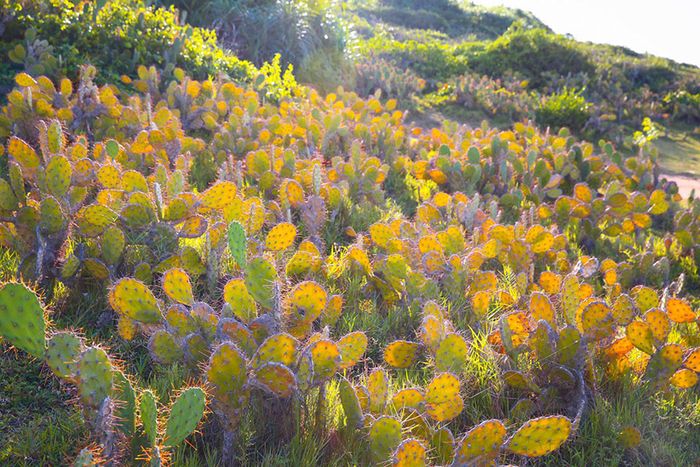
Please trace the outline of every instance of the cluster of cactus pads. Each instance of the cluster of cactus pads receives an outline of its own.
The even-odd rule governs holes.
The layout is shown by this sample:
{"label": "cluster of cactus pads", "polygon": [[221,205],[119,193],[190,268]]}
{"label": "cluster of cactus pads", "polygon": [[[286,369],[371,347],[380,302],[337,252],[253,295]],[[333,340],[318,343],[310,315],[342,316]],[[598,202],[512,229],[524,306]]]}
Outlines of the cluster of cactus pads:
{"label": "cluster of cactus pads", "polygon": [[151,466],[160,466],[167,457],[167,450],[180,444],[195,431],[206,411],[206,392],[200,387],[194,386],[182,389],[165,411],[168,415],[166,420],[159,420],[159,409],[154,394],[149,390],[139,391],[128,376],[116,365],[106,350],[99,346],[88,346],[77,332],[51,329],[47,321],[47,313],[35,292],[22,283],[7,282],[0,289],[0,335],[14,346],[43,361],[57,377],[75,386],[88,423],[98,444],[94,449],[85,449],[75,461],[75,465],[119,465],[127,459],[139,420],[149,443],[144,446]]}
{"label": "cluster of cactus pads", "polygon": [[[96,69],[85,67],[77,84],[21,74],[0,115],[0,133],[8,163],[7,177],[0,180],[0,245],[19,261],[16,282],[7,277],[0,290],[0,334],[5,342],[44,362],[56,376],[76,387],[94,442],[79,453],[74,465],[116,464],[138,459],[159,465],[197,429],[206,412],[222,439],[221,463],[234,465],[241,448],[238,435],[253,410],[295,414],[280,418],[279,426],[313,420],[363,444],[362,462],[384,465],[485,465],[550,455],[577,433],[604,380],[631,375],[634,382],[663,392],[696,388],[699,374],[698,316],[691,293],[699,287],[700,200],[681,200],[676,187],[655,177],[653,155],[623,156],[607,143],[597,146],[521,124],[507,131],[446,126],[428,131],[407,126],[395,100],[364,99],[342,90],[324,97],[311,90],[273,105],[253,91],[223,80],[194,81],[178,69],[164,86],[155,69],[140,69],[138,80],[122,79],[131,91],[93,84]],[[104,294],[114,317],[115,337],[132,349],[147,348],[154,366],[183,368],[193,385],[178,389],[167,407],[120,368],[116,358],[71,330],[53,330],[39,296],[51,297],[66,284],[76,296],[88,289]],[[498,399],[492,416],[477,419],[465,408],[476,387]],[[469,364],[474,358],[489,358],[499,384],[475,382]],[[636,449],[644,435],[634,426],[620,426],[620,449]],[[387,326],[362,327],[370,314]],[[335,401],[343,414],[330,413]]]}

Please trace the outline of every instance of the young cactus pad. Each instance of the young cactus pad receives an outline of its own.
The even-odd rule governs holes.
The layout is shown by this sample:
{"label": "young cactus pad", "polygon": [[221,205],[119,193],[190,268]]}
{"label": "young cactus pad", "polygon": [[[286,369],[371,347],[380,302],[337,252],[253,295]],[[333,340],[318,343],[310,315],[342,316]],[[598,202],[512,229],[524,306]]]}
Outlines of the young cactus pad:
{"label": "young cactus pad", "polygon": [[46,342],[45,332],[46,324],[44,310],[36,294],[23,284],[19,283],[5,283],[0,290],[0,335],[16,347],[38,358],[42,358],[45,354]]}
{"label": "young cactus pad", "polygon": [[173,404],[166,424],[165,435],[165,446],[177,446],[187,438],[196,428],[205,413],[206,401],[206,396],[204,391],[198,387],[190,387],[181,392]]}

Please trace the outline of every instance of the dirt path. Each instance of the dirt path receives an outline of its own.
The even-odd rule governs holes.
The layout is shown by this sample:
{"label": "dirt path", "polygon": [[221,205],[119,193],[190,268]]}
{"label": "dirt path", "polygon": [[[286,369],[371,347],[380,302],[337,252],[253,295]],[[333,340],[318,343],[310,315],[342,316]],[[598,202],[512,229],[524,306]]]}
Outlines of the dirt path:
{"label": "dirt path", "polygon": [[676,182],[679,188],[680,193],[684,198],[688,197],[694,188],[696,196],[700,196],[700,177],[696,177],[673,175],[664,174],[661,176],[666,178],[670,181]]}

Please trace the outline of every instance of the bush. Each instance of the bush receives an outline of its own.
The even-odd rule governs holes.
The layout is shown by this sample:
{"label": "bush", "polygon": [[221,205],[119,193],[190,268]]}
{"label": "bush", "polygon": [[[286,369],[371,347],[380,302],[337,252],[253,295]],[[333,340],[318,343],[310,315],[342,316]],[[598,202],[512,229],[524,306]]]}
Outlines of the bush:
{"label": "bush", "polygon": [[518,121],[527,118],[531,118],[532,111],[536,97],[525,90],[524,82],[518,80],[512,77],[507,76],[502,80],[495,80],[485,76],[480,76],[468,73],[455,79],[451,84],[454,88],[456,103],[469,109],[479,110],[491,116],[504,116],[513,121]]}
{"label": "bush", "polygon": [[557,128],[567,127],[575,131],[581,131],[590,117],[590,105],[582,95],[582,91],[565,88],[559,93],[544,97],[539,107],[536,111],[536,121],[541,125]]}
{"label": "bush", "polygon": [[678,91],[666,95],[663,100],[665,109],[672,115],[673,119],[687,122],[693,124],[700,124],[700,93],[693,94],[686,91]]}
{"label": "bush", "polygon": [[389,60],[404,70],[409,69],[413,71],[419,76],[435,86],[451,77],[465,73],[467,69],[467,56],[458,48],[435,39],[431,39],[424,41],[408,40],[403,42],[386,38],[381,36],[376,36],[364,43],[361,50],[365,54],[376,53],[379,57]]}
{"label": "bush", "polygon": [[[210,30],[180,24],[176,10],[146,6],[143,0],[113,0],[100,5],[94,2],[82,2],[76,5],[66,0],[43,0],[30,2],[11,0],[10,18],[6,30],[8,52],[12,51],[18,68],[30,72],[47,73],[53,77],[67,75],[74,79],[79,66],[87,62],[99,67],[108,81],[117,81],[121,74],[133,75],[138,65],[156,65],[168,74],[178,67],[185,69],[190,75],[202,79],[222,72],[236,79],[249,79],[256,75],[255,67],[250,63],[242,60],[218,47],[216,34]],[[26,61],[32,58],[32,45],[37,41],[45,41],[53,57],[60,57],[60,62],[54,71],[45,69],[33,70]],[[27,57],[21,60],[18,54]]]}
{"label": "bush", "polygon": [[504,75],[508,71],[519,73],[528,79],[532,87],[541,88],[547,84],[547,73],[554,73],[561,76],[580,73],[594,74],[595,68],[589,61],[585,53],[580,50],[574,42],[561,36],[549,33],[542,29],[525,30],[520,27],[514,27],[501,37],[488,45],[483,53],[476,55],[470,62],[470,66],[481,73],[496,77]]}
{"label": "bush", "polygon": [[259,66],[280,53],[284,67],[290,63],[298,72],[298,76],[305,82],[319,84],[323,87],[337,86],[346,68],[345,55],[350,36],[346,23],[341,19],[339,4],[334,0],[269,0],[258,2],[249,0],[193,1],[171,0],[166,2],[186,11],[190,22],[215,29],[223,46],[234,51],[239,57],[249,60]]}
{"label": "bush", "polygon": [[369,56],[356,64],[356,70],[355,89],[358,94],[363,97],[367,97],[374,94],[377,90],[381,91],[383,97],[388,98],[396,98],[404,100],[408,100],[414,95],[420,94],[425,87],[425,81],[418,77],[411,70],[401,70],[389,61],[384,59],[373,56]]}

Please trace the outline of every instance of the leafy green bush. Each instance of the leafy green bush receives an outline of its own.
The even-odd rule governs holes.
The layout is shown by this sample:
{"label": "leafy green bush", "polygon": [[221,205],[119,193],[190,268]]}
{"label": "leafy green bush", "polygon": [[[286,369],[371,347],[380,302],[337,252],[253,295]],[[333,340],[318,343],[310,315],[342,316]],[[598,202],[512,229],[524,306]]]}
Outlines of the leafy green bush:
{"label": "leafy green bush", "polygon": [[686,91],[679,91],[667,94],[663,100],[665,108],[672,114],[674,119],[688,122],[692,124],[700,124],[700,93],[693,94]]}
{"label": "leafy green bush", "polygon": [[467,55],[464,48],[454,46],[434,39],[425,41],[408,40],[403,42],[386,38],[382,36],[376,36],[362,43],[361,51],[363,54],[376,53],[379,57],[390,60],[403,69],[410,69],[435,87],[439,81],[467,72]]}
{"label": "leafy green bush", "polygon": [[169,0],[164,2],[186,11],[190,22],[199,26],[214,27],[222,44],[242,58],[249,60],[259,66],[272,59],[277,54],[281,55],[283,65],[293,64],[299,77],[305,82],[318,84],[321,88],[339,85],[345,66],[345,55],[350,36],[346,23],[341,19],[339,3],[335,0],[267,0],[260,2],[245,0],[192,1],[178,0]]}
{"label": "leafy green bush", "polygon": [[[180,24],[176,10],[147,6],[143,0],[113,0],[105,2],[82,2],[76,5],[66,0],[39,1],[7,0],[10,13],[6,30],[7,46],[15,55],[23,50],[25,55],[29,55],[31,51],[27,41],[43,40],[50,46],[54,57],[60,57],[60,66],[52,76],[67,75],[74,77],[79,66],[87,62],[99,67],[107,80],[116,81],[121,74],[131,75],[139,64],[156,65],[168,73],[180,66],[193,76],[201,78],[220,73],[224,73],[236,79],[249,79],[255,75],[256,71],[253,65],[220,48],[217,43],[216,35],[213,31]],[[26,65],[20,64],[18,68],[25,69]],[[40,73],[50,71],[42,69]]]}
{"label": "leafy green bush", "polygon": [[512,28],[505,34],[488,45],[483,53],[476,55],[470,62],[470,66],[477,71],[492,76],[501,76],[509,70],[520,74],[529,80],[532,87],[539,88],[547,84],[546,73],[553,73],[563,76],[570,74],[583,73],[594,74],[595,68],[584,52],[579,49],[575,42],[558,35],[552,34],[542,29],[535,29],[527,30],[517,26]]}
{"label": "leafy green bush", "polygon": [[565,88],[559,93],[544,97],[539,107],[536,111],[536,121],[541,125],[556,128],[567,127],[575,131],[580,131],[584,126],[590,117],[590,105],[582,95],[582,91],[577,91],[573,89]]}

